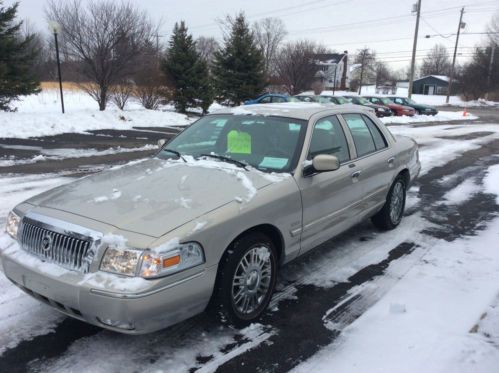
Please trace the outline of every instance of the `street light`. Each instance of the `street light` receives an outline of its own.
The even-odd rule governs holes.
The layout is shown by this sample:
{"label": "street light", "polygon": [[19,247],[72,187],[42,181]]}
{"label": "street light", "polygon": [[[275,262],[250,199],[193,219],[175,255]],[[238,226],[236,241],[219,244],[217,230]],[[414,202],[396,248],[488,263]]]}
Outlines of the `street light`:
{"label": "street light", "polygon": [[59,50],[58,41],[58,34],[60,30],[60,26],[57,22],[53,21],[49,21],[49,27],[50,31],[54,34],[55,44],[56,53],[56,57],[58,73],[59,83],[61,102],[61,107],[63,115],[65,113],[64,102],[62,84],[62,80],[60,64]]}

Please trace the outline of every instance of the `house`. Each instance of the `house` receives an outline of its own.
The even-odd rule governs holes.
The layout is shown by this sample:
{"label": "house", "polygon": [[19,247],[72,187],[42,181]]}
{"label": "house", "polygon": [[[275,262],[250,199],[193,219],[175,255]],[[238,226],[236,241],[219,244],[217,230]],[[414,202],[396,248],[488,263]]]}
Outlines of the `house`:
{"label": "house", "polygon": [[428,75],[413,81],[413,87],[412,94],[437,95],[443,95],[447,94],[449,82],[449,77],[441,75]]}
{"label": "house", "polygon": [[317,54],[313,57],[315,63],[318,68],[315,78],[320,80],[324,84],[324,89],[329,90],[331,89],[346,90],[349,86],[348,57],[348,51],[344,51],[343,53],[331,53]]}

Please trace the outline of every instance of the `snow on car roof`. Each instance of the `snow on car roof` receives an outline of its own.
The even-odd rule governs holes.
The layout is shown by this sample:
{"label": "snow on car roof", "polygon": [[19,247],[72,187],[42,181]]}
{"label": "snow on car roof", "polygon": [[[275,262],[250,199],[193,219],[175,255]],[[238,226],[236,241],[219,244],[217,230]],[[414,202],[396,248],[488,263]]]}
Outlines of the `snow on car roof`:
{"label": "snow on car roof", "polygon": [[343,105],[338,105],[300,102],[290,102],[286,103],[258,104],[241,106],[233,108],[226,108],[218,110],[209,115],[218,114],[249,115],[278,116],[307,120],[314,115],[321,112],[328,111],[332,114],[337,113],[342,113],[346,111],[351,112],[369,112],[370,110],[364,107],[357,105],[351,105],[347,104]]}

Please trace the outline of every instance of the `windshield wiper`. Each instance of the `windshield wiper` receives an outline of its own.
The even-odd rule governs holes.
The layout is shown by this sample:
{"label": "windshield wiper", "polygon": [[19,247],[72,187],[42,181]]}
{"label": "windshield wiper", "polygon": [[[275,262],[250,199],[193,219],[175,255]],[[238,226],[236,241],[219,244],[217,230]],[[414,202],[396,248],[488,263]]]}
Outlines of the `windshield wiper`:
{"label": "windshield wiper", "polygon": [[181,155],[181,153],[175,150],[170,149],[166,148],[163,148],[162,151],[170,152],[171,153],[175,155],[180,159],[181,159],[186,163],[187,163],[186,159]]}
{"label": "windshield wiper", "polygon": [[212,153],[211,154],[205,153],[201,154],[200,155],[200,156],[216,158],[236,165],[246,170],[248,165],[247,163],[224,156]]}

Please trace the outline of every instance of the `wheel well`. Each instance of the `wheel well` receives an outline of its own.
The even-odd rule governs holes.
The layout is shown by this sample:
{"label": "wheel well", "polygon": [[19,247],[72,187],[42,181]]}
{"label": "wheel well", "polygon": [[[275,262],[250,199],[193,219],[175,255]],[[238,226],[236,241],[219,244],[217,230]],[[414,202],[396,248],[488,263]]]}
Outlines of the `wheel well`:
{"label": "wheel well", "polygon": [[284,240],[280,230],[276,227],[270,224],[261,224],[248,229],[240,234],[230,243],[229,247],[236,241],[243,236],[250,233],[255,232],[259,232],[263,233],[269,237],[274,245],[277,251],[278,259],[278,264],[283,257],[284,247]]}
{"label": "wheel well", "polygon": [[410,176],[409,171],[408,169],[404,169],[396,176],[402,176],[406,185],[406,188],[408,188],[410,180]]}

